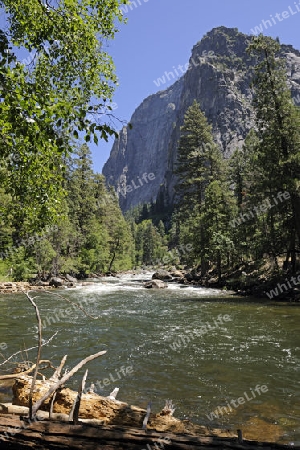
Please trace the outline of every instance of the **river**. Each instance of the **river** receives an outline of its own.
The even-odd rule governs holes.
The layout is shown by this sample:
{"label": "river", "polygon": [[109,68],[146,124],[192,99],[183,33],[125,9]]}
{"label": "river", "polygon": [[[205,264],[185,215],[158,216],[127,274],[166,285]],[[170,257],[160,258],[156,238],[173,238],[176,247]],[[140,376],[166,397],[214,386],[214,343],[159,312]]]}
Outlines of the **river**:
{"label": "river", "polygon": [[[235,430],[241,428],[252,437],[267,440],[272,438],[279,442],[300,444],[300,336],[299,332],[300,314],[300,305],[293,303],[285,304],[228,296],[223,291],[201,288],[185,287],[170,283],[167,290],[151,290],[143,288],[142,281],[150,279],[151,274],[140,275],[123,275],[118,278],[106,278],[94,284],[66,290],[55,291],[73,302],[80,303],[94,319],[85,315],[81,310],[73,308],[60,297],[40,292],[37,300],[44,325],[43,337],[46,341],[58,330],[57,336],[42,350],[42,359],[49,359],[57,366],[63,355],[68,354],[67,366],[68,370],[86,356],[107,349],[106,355],[88,364],[88,384],[94,383],[99,394],[107,396],[116,386],[120,388],[118,399],[144,408],[151,401],[155,412],[161,411],[166,399],[171,399],[175,405],[175,417],[189,419],[196,423]],[[0,360],[19,350],[37,344],[37,329],[34,310],[23,294],[0,296],[1,317],[0,322]],[[69,383],[70,388],[77,388],[83,369]],[[35,350],[19,356],[19,360],[35,359]],[[0,401],[10,401],[10,393],[2,389]]]}

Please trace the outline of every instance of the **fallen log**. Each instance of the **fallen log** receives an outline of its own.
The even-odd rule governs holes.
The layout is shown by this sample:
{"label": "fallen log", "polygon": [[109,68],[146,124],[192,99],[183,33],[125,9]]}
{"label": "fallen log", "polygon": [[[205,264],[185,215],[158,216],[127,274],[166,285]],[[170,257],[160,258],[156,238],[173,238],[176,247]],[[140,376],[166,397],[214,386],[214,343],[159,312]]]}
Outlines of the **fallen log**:
{"label": "fallen log", "polygon": [[[74,367],[67,373],[58,381],[54,384],[51,385],[48,391],[36,401],[32,408],[32,414],[29,416],[34,416],[38,410],[49,397],[55,392],[67,381],[84,365],[88,362],[93,360],[106,353],[106,351],[101,351],[93,355],[88,356]],[[32,392],[31,394],[32,388],[32,380],[30,384],[29,402],[30,410],[32,406],[30,406],[32,398],[31,399]]]}
{"label": "fallen log", "polygon": [[[116,425],[142,428],[145,417],[148,412],[144,409],[116,400],[112,396],[106,397],[101,396],[94,393],[82,393],[80,400],[79,419],[96,419],[101,420],[103,425]],[[179,432],[186,432],[184,422],[163,411],[161,413],[155,414],[151,414],[148,423],[148,428],[155,428],[162,432],[167,430]],[[68,388],[64,387],[56,390],[56,397],[53,406],[53,413],[64,414],[69,415],[78,393]],[[29,395],[31,388],[32,378],[27,376],[21,376],[15,382],[13,386],[13,405],[29,407]],[[54,383],[49,380],[37,380],[35,384],[35,390],[33,393],[33,400],[35,404],[39,404],[41,398],[45,398],[45,393],[49,392]],[[48,397],[39,409],[49,412],[52,398]]]}
{"label": "fallen log", "polygon": [[229,438],[222,438],[214,436],[202,436],[180,435],[171,433],[163,434],[152,430],[148,431],[131,428],[111,426],[102,427],[81,423],[76,425],[45,420],[29,423],[13,415],[0,415],[0,450],[23,450],[37,449],[44,450],[64,449],[75,450],[83,449],[88,450],[154,450],[158,449],[175,450],[199,450],[204,448],[210,450],[222,449],[231,450],[285,450],[289,449],[300,450],[300,446],[291,446],[265,442],[249,441],[244,440],[242,444],[238,442],[237,436]]}
{"label": "fallen log", "polygon": [[[172,416],[173,409],[169,410],[170,401],[167,402],[167,406],[163,408],[161,412],[157,413],[151,413],[142,408],[114,399],[113,396],[104,397],[92,392],[93,393],[81,393],[79,415],[78,413],[79,420],[86,419],[94,419],[103,426],[112,425],[123,426],[142,429],[145,423],[145,419],[147,416],[146,430],[155,430],[163,433],[167,432],[197,434],[199,431],[203,433],[207,430],[205,427],[197,426],[188,421],[183,421]],[[69,418],[70,413],[78,394],[77,392],[65,387],[56,390],[56,396],[52,408],[53,412],[51,417],[57,414],[63,415]],[[13,405],[28,407],[32,378],[28,376],[21,376],[15,382],[13,389]],[[37,380],[35,384],[35,389],[33,395],[33,400],[35,404],[40,403],[40,399],[45,397],[45,392],[49,392],[49,389],[54,383],[50,380]],[[48,397],[39,410],[38,414],[44,410],[49,418],[49,411],[51,407],[51,398]],[[231,437],[233,433],[227,430],[223,430],[219,429],[217,432],[219,436]]]}

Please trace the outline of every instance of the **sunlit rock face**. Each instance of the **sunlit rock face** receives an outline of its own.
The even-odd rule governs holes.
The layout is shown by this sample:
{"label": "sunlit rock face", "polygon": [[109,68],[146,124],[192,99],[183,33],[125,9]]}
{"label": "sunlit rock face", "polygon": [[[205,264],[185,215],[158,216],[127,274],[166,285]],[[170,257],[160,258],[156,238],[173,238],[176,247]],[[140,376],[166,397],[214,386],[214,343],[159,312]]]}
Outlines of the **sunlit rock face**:
{"label": "sunlit rock face", "polygon": [[[163,197],[166,206],[172,205],[174,198],[174,186],[177,180],[174,174],[180,130],[186,110],[196,98],[213,128],[214,139],[220,146],[225,158],[229,157],[236,148],[241,147],[248,132],[254,125],[252,103],[252,92],[250,87],[255,61],[245,52],[251,37],[241,33],[236,29],[218,27],[208,33],[193,47],[189,67],[183,76],[168,88],[146,98],[135,111],[131,119],[132,129],[125,127],[121,130],[119,137],[114,143],[110,156],[103,169],[108,184],[114,187],[118,194],[121,208],[125,211],[139,204],[147,203]],[[289,45],[282,45],[282,54],[286,59],[290,87],[295,103],[300,105],[300,52]]]}

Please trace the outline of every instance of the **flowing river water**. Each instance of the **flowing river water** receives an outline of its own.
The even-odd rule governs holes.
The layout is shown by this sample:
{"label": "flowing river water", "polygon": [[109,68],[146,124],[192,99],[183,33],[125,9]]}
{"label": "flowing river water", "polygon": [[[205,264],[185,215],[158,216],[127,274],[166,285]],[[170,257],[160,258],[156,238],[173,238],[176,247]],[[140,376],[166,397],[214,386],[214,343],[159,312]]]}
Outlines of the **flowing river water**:
{"label": "flowing river water", "polygon": [[[221,427],[235,431],[241,427],[248,438],[299,444],[300,440],[300,305],[293,303],[262,302],[258,300],[232,297],[221,291],[202,288],[185,287],[170,283],[168,289],[160,290],[144,289],[142,282],[151,278],[151,273],[139,275],[122,275],[118,278],[105,278],[92,285],[66,290],[54,291],[79,304],[90,314],[99,318],[92,319],[57,296],[40,293],[37,300],[44,325],[43,338],[47,341],[57,330],[58,333],[48,345],[43,347],[42,358],[51,360],[57,366],[64,354],[68,355],[67,365],[68,369],[87,356],[102,350],[108,350],[105,355],[88,364],[88,384],[94,383],[98,394],[106,396],[116,387],[120,388],[118,399],[144,408],[152,400],[153,412],[161,411],[166,399],[171,399],[175,405],[175,417],[188,420],[214,428]],[[21,349],[37,344],[37,328],[34,310],[23,294],[0,296],[0,345],[6,343],[7,349],[1,351],[0,360]],[[70,380],[68,386],[76,390],[85,369],[81,369],[77,376]],[[0,392],[0,401],[11,401],[11,392],[2,388]],[[36,354],[36,350],[18,356],[19,360],[34,360]]]}

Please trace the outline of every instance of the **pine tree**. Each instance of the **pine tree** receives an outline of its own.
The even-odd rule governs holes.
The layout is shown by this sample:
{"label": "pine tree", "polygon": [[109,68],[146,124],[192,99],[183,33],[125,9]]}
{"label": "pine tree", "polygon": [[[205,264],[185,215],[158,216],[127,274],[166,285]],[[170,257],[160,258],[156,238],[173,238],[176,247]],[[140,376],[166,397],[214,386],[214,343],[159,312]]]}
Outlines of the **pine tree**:
{"label": "pine tree", "polygon": [[178,176],[178,182],[176,186],[176,190],[178,194],[178,204],[183,210],[192,209],[196,205],[201,205],[204,199],[205,189],[209,182],[215,178],[220,173],[221,165],[221,155],[219,150],[212,137],[212,128],[208,123],[206,118],[196,100],[188,109],[184,117],[184,123],[181,128],[181,132],[178,149],[177,164],[175,172]]}
{"label": "pine tree", "polygon": [[230,264],[231,259],[234,248],[234,244],[232,238],[232,229],[230,225],[230,221],[234,212],[234,199],[228,185],[220,180],[215,180],[210,183],[205,192],[205,202],[202,213],[201,220],[206,226],[205,229],[205,238],[207,252],[210,262],[216,266],[217,271],[218,281],[221,282],[223,266]]}
{"label": "pine tree", "polygon": [[[253,84],[255,90],[254,105],[256,112],[257,132],[260,143],[257,152],[257,165],[260,169],[260,176],[256,179],[255,186],[256,192],[260,192],[264,197],[275,198],[278,193],[288,191],[290,201],[282,202],[269,210],[266,218],[273,249],[274,257],[277,263],[278,252],[285,248],[287,259],[292,255],[293,268],[295,272],[296,236],[299,245],[300,239],[300,111],[293,103],[287,81],[287,75],[284,61],[280,54],[280,43],[270,38],[261,35],[253,38],[248,50],[258,58]],[[288,225],[289,242],[285,241],[285,237],[281,238],[279,234],[284,230]]]}
{"label": "pine tree", "polygon": [[[187,111],[181,131],[178,150],[177,168],[178,182],[176,189],[178,196],[178,205],[173,219],[179,224],[179,233],[181,244],[193,244],[193,252],[190,256],[195,264],[201,263],[202,275],[206,273],[209,267],[209,261],[218,265],[219,278],[221,278],[222,250],[214,245],[214,235],[222,234],[225,227],[223,220],[224,199],[218,198],[221,192],[229,196],[228,187],[225,182],[224,173],[224,163],[221,152],[213,140],[212,129],[196,101],[191,106]],[[218,218],[218,224],[210,224],[212,216],[210,211],[214,188],[217,189],[216,181],[220,189],[217,195],[217,199],[213,201],[214,216]],[[231,215],[229,211],[226,211],[226,223]]]}
{"label": "pine tree", "polygon": [[94,195],[94,186],[95,182],[94,177],[94,173],[92,167],[92,163],[91,152],[89,148],[85,143],[75,152],[75,158],[72,159],[71,163],[72,165],[71,172],[68,184],[68,193],[69,213],[72,217],[72,221],[78,228],[81,242],[83,242],[85,238],[84,237],[89,229],[90,225],[90,222],[94,215],[96,210],[96,201]]}

